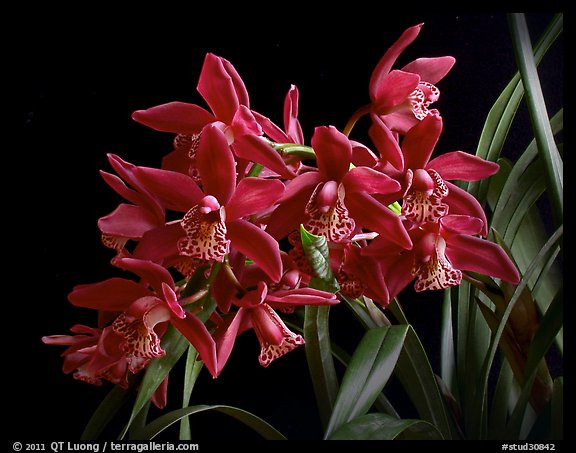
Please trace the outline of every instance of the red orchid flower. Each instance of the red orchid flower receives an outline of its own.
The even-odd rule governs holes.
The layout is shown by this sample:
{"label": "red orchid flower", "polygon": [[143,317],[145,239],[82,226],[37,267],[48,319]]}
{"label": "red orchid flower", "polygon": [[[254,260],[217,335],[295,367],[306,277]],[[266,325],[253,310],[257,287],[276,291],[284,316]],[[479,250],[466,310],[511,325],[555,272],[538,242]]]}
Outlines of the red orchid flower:
{"label": "red orchid flower", "polygon": [[136,361],[140,369],[146,366],[150,359],[161,357],[166,354],[159,342],[169,323],[173,324],[195,347],[209,370],[214,371],[216,366],[214,344],[203,323],[194,315],[185,311],[178,300],[178,291],[171,275],[165,268],[153,262],[129,258],[115,258],[113,264],[140,277],[141,282],[115,277],[94,284],[77,285],[69,295],[69,301],[76,306],[94,309],[113,315],[112,329],[115,335],[118,348],[129,362]]}
{"label": "red orchid flower", "polygon": [[256,289],[245,292],[239,297],[232,297],[232,304],[239,308],[234,314],[221,319],[213,335],[216,343],[218,362],[217,374],[221,373],[232,351],[237,336],[250,328],[254,330],[261,346],[259,361],[262,366],[266,367],[276,359],[305,343],[303,337],[290,331],[275,310],[292,310],[295,306],[314,305],[332,305],[338,303],[336,296],[331,293],[310,288],[305,288],[270,290],[265,281],[258,281]]}
{"label": "red orchid flower", "polygon": [[197,178],[197,163],[196,156],[202,131],[207,125],[215,125],[221,129],[238,158],[255,161],[287,178],[291,178],[295,176],[287,167],[276,151],[260,138],[263,132],[250,107],[249,96],[244,83],[233,65],[224,58],[208,53],[205,58],[197,87],[198,91],[209,106],[210,111],[196,104],[181,102],[171,102],[135,112],[131,115],[135,121],[159,131],[175,133],[174,150],[163,159],[162,168],[183,173]]}
{"label": "red orchid flower", "polygon": [[411,248],[411,242],[398,216],[370,195],[395,193],[399,188],[399,184],[388,176],[376,170],[366,167],[351,168],[352,146],[350,140],[333,126],[322,126],[315,129],[311,143],[316,154],[317,171],[304,172],[288,183],[286,192],[279,205],[271,215],[268,221],[267,229],[273,237],[279,239],[287,235],[302,224],[314,235],[324,235],[331,242],[346,242],[357,228],[364,227],[388,237],[405,248]]}
{"label": "red orchid flower", "polygon": [[434,222],[448,213],[467,215],[479,218],[483,221],[482,236],[487,235],[487,219],[484,211],[475,197],[448,180],[478,181],[498,173],[499,165],[462,151],[448,152],[430,160],[435,147],[442,131],[443,123],[441,116],[434,112],[429,115],[407,133],[400,144],[384,125],[377,119],[370,128],[370,135],[381,155],[379,162],[375,167],[392,176],[401,183],[402,189],[397,198],[403,198],[402,213],[406,218],[417,225],[424,222]]}
{"label": "red orchid flower", "polygon": [[279,244],[258,226],[246,219],[272,207],[280,198],[284,191],[284,186],[279,180],[268,180],[251,177],[242,178],[236,186],[236,162],[223,132],[216,126],[210,125],[205,128],[200,140],[198,152],[198,165],[202,186],[201,190],[193,178],[174,171],[144,167],[137,168],[135,172],[151,192],[155,194],[166,209],[186,213],[180,221],[171,222],[146,234],[134,252],[135,256],[156,261],[168,259],[174,256],[185,256],[207,262],[222,262],[231,249],[238,250],[262,267],[276,281],[283,275]]}
{"label": "red orchid flower", "polygon": [[[64,358],[63,370],[65,374],[73,373],[73,378],[98,386],[102,385],[102,380],[104,379],[123,388],[128,388],[128,373],[137,373],[147,365],[148,359],[127,356],[120,350],[121,336],[114,332],[112,325],[102,329],[79,325],[73,325],[70,330],[74,335],[54,335],[41,337],[44,344],[69,347],[62,354]],[[161,409],[165,407],[167,402],[167,393],[168,375],[154,393],[151,400],[155,406]]]}
{"label": "red orchid flower", "polygon": [[98,226],[101,232],[103,244],[119,253],[126,253],[125,246],[129,240],[139,241],[145,232],[164,224],[165,220],[164,211],[158,201],[138,180],[133,171],[135,166],[110,153],[107,158],[117,174],[116,175],[103,171],[99,172],[109,186],[130,203],[122,203],[111,213],[102,217],[98,221]]}
{"label": "red orchid flower", "polygon": [[416,38],[419,34],[423,24],[419,24],[405,30],[398,39],[386,52],[376,66],[371,76],[369,87],[369,92],[371,101],[370,112],[377,114],[391,130],[404,134],[412,127],[425,118],[429,113],[429,106],[439,98],[440,92],[435,85],[445,77],[455,63],[455,58],[448,56],[429,58],[419,58],[407,64],[399,70],[392,69],[398,58],[402,53]]}
{"label": "red orchid flower", "polygon": [[517,268],[506,253],[499,245],[477,236],[481,233],[484,224],[482,220],[471,216],[450,214],[441,218],[436,222],[428,222],[410,231],[414,246],[411,250],[402,250],[383,238],[377,238],[361,251],[363,255],[375,257],[380,260],[386,283],[391,297],[395,297],[415,278],[415,291],[443,289],[460,284],[463,270],[471,271],[505,280],[514,284],[519,282],[520,276]]}

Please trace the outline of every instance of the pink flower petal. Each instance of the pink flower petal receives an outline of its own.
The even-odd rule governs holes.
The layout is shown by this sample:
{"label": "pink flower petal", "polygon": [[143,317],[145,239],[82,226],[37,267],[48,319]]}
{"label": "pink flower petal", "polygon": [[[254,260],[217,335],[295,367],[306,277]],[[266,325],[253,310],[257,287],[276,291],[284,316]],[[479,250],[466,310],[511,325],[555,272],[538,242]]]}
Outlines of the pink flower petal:
{"label": "pink flower petal", "polygon": [[192,178],[179,172],[148,167],[137,167],[134,172],[148,190],[154,194],[165,208],[180,212],[186,212],[203,198],[204,194]]}
{"label": "pink flower petal", "polygon": [[304,144],[304,138],[302,128],[298,118],[298,111],[299,91],[295,85],[291,85],[284,102],[284,112],[283,119],[286,132],[291,141],[298,144]]}
{"label": "pink flower petal", "polygon": [[380,155],[382,160],[390,163],[395,168],[401,172],[404,168],[404,157],[396,136],[382,120],[378,115],[371,114],[372,124],[369,130],[369,135]]}
{"label": "pink flower petal", "polygon": [[485,211],[474,196],[450,182],[445,182],[449,190],[448,196],[443,199],[444,202],[449,205],[449,214],[453,214],[464,215],[478,218],[483,222],[483,226],[480,232],[481,236],[486,236],[488,231],[487,227],[488,223]]}
{"label": "pink flower petal", "polygon": [[405,72],[398,70],[394,70],[381,82],[373,102],[372,111],[378,114],[385,114],[389,112],[391,108],[405,102],[413,91],[417,88],[421,78],[416,74]]}
{"label": "pink flower petal", "polygon": [[179,239],[186,235],[179,222],[172,224],[156,228],[145,233],[133,252],[135,258],[148,260],[156,262],[161,262],[167,258],[179,255],[177,244]]}
{"label": "pink flower petal", "polygon": [[197,87],[198,91],[210,107],[217,119],[227,124],[231,124],[235,114],[240,104],[234,81],[227,69],[229,66],[225,64],[223,59],[212,54],[208,53],[205,58]]}
{"label": "pink flower petal", "polygon": [[205,193],[215,196],[222,205],[226,205],[231,196],[234,191],[236,184],[236,163],[225,134],[215,125],[212,124],[205,127],[202,132],[199,145],[197,152],[197,165],[201,177],[203,189]]}
{"label": "pink flower petal", "polygon": [[74,287],[68,298],[72,305],[100,310],[115,311],[123,311],[129,307],[134,301],[142,297],[150,296],[151,292],[147,290],[144,286],[133,281],[115,277],[97,283],[80,285]]}
{"label": "pink flower petal", "polygon": [[151,261],[137,259],[125,257],[125,258],[115,258],[112,263],[119,268],[129,271],[137,275],[150,285],[159,296],[162,295],[164,283],[174,290],[175,286],[171,273],[163,267]]}
{"label": "pink flower petal", "polygon": [[228,236],[231,241],[232,248],[238,251],[254,261],[271,278],[273,282],[278,282],[282,276],[282,262],[278,242],[262,229],[244,220],[237,220],[227,223],[228,232]]}
{"label": "pink flower petal", "polygon": [[181,102],[171,102],[142,110],[138,110],[132,113],[132,119],[142,124],[159,131],[186,134],[198,134],[206,124],[215,121],[214,115],[198,105]]}
{"label": "pink flower petal", "polygon": [[386,52],[380,60],[373,71],[369,84],[369,91],[371,99],[376,99],[379,88],[382,81],[388,74],[400,55],[416,38],[420,32],[423,24],[418,24],[405,30],[398,39]]}
{"label": "pink flower petal", "polygon": [[178,317],[172,317],[171,322],[188,340],[198,352],[201,359],[204,363],[211,375],[215,378],[219,375],[215,342],[202,321],[191,313],[187,313],[185,318],[181,319]]}
{"label": "pink flower petal", "polygon": [[318,169],[323,180],[328,181],[332,180],[339,182],[349,169],[352,155],[352,146],[348,138],[342,133],[332,126],[320,126],[315,129],[311,142],[316,155]]}
{"label": "pink flower petal", "polygon": [[442,131],[443,124],[442,119],[439,114],[430,114],[412,128],[404,138],[402,145],[402,150],[404,154],[405,164],[405,168],[416,169],[425,168],[430,158]]}
{"label": "pink flower petal", "polygon": [[342,181],[346,189],[347,194],[362,192],[370,194],[378,193],[381,194],[386,194],[398,192],[401,188],[399,183],[385,174],[367,167],[355,167],[346,174]]}
{"label": "pink flower petal", "polygon": [[435,84],[445,77],[446,75],[451,69],[455,63],[455,58],[450,56],[442,56],[444,57],[423,58],[419,58],[413,61],[402,68],[403,71],[415,73],[419,75],[422,81],[424,81]]}
{"label": "pink flower petal", "polygon": [[141,238],[145,232],[157,227],[165,222],[161,221],[149,210],[142,207],[122,203],[111,213],[98,219],[98,226],[101,232],[108,235],[118,236],[127,238],[136,239]]}
{"label": "pink flower petal", "polygon": [[402,222],[400,217],[369,195],[361,193],[356,193],[346,197],[345,203],[348,208],[351,215],[358,225],[366,228],[378,233],[404,248],[409,249],[412,247],[412,242]]}
{"label": "pink flower petal", "polygon": [[254,135],[245,135],[236,139],[233,144],[233,149],[237,157],[258,163],[271,170],[277,173],[282,177],[286,179],[293,179],[296,175],[288,168],[280,155],[268,144],[259,137]]}
{"label": "pink flower petal", "polygon": [[279,180],[268,180],[250,177],[241,180],[231,198],[226,206],[226,220],[231,221],[259,213],[278,203],[285,189],[284,185]]}
{"label": "pink flower petal", "polygon": [[471,271],[505,280],[514,284],[520,283],[520,275],[516,266],[500,246],[487,240],[467,235],[459,235],[451,238],[447,242],[446,253],[455,268]]}
{"label": "pink flower petal", "polygon": [[481,219],[465,215],[456,215],[452,214],[442,217],[439,221],[442,231],[442,236],[453,234],[461,234],[474,235],[479,234],[482,230],[484,223]]}
{"label": "pink flower petal", "polygon": [[475,181],[483,179],[498,173],[500,167],[497,163],[486,160],[474,155],[461,151],[455,151],[440,155],[429,162],[426,168],[431,168],[437,171],[441,175],[444,180],[452,180]]}

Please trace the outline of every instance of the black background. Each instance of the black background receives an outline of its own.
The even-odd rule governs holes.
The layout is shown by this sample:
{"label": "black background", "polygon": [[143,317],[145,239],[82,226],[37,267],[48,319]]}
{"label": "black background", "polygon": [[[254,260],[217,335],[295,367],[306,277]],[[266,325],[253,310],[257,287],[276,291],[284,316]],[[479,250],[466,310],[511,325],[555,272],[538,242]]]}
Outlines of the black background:
{"label": "black background", "polygon": [[[436,152],[459,150],[474,152],[488,110],[515,71],[515,62],[505,13],[402,13],[349,6],[344,10],[320,9],[320,14],[297,8],[231,10],[223,5],[211,10],[149,10],[119,14],[117,10],[23,11],[15,18],[20,26],[8,45],[10,83],[5,85],[5,95],[16,100],[17,121],[14,139],[4,151],[4,222],[8,273],[5,277],[4,324],[3,411],[9,418],[9,433],[15,440],[78,439],[91,414],[111,387],[94,387],[61,374],[61,348],[42,345],[42,335],[65,334],[73,323],[95,324],[94,313],[70,306],[65,298],[75,284],[99,281],[116,273],[108,263],[112,253],[100,244],[96,220],[114,209],[120,198],[101,180],[98,169],[110,170],[105,153],[114,153],[137,165],[159,165],[160,158],[170,150],[172,135],[156,132],[130,120],[132,111],[175,100],[204,104],[195,89],[205,53],[212,52],[231,61],[242,77],[250,94],[251,107],[281,124],[283,98],[292,82],[300,89],[300,118],[308,141],[315,126],[331,124],[341,129],[353,111],[368,101],[368,80],[378,60],[405,28],[424,21],[424,29],[399,60],[396,68],[420,56],[456,56],[456,66],[439,85],[442,94],[436,106],[444,117],[444,130]],[[225,371],[216,381],[202,373],[191,404],[230,404],[255,412],[292,439],[318,439],[321,435],[302,347],[263,370],[257,363],[258,344],[252,331],[240,337]],[[424,341],[433,364],[437,366],[440,299],[432,294],[419,298],[409,292],[401,299],[409,318]],[[198,439],[251,439],[251,431],[221,414],[205,413],[191,418]],[[541,77],[550,115],[563,104],[563,46],[558,42],[541,65]],[[352,349],[362,334],[356,322],[343,306],[334,308],[334,338]],[[504,151],[513,156],[522,151],[531,138],[528,118],[523,106]],[[526,13],[534,43],[552,17],[553,13]],[[182,388],[177,374],[173,372],[172,390]],[[179,395],[176,391],[169,404],[177,408]],[[403,415],[414,416],[408,406]]]}

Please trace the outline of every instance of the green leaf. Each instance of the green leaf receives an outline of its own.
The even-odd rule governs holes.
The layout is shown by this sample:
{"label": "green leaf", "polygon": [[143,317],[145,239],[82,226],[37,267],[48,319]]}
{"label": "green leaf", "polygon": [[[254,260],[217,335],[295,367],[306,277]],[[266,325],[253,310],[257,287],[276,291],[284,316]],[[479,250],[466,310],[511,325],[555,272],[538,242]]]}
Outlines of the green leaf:
{"label": "green leaf", "polygon": [[[508,84],[495,102],[488,115],[483,128],[476,151],[476,155],[485,159],[496,162],[499,157],[509,130],[524,93],[519,73],[517,73]],[[534,53],[534,59],[537,65],[561,32],[563,20],[562,14],[558,14],[554,18],[537,44]],[[477,198],[482,205],[486,200],[490,178],[481,181],[469,182],[468,187],[468,192]]]}
{"label": "green leaf", "polygon": [[353,355],[344,376],[325,435],[327,438],[342,425],[361,415],[367,413],[386,384],[396,365],[409,327],[405,326],[387,326],[369,330],[364,335]]}
{"label": "green leaf", "polygon": [[443,396],[425,350],[416,332],[413,327],[409,325],[396,368],[395,373],[416,409],[420,418],[434,425],[441,433],[445,439],[459,438],[459,430],[447,409]]}
{"label": "green leaf", "polygon": [[[563,302],[562,293],[559,293],[558,297],[553,301],[541,322],[540,326],[530,346],[528,357],[524,373],[524,382],[520,396],[509,421],[507,431],[507,436],[516,436],[512,438],[518,438],[522,427],[523,416],[532,392],[532,388],[538,375],[539,367],[545,358],[547,353],[563,323]],[[546,382],[538,387],[541,398],[546,401],[541,402],[541,406],[549,401],[552,397],[553,388],[551,384],[549,390],[550,394],[543,394],[547,389]],[[539,412],[543,410],[543,407],[539,407]]]}
{"label": "green leaf", "polygon": [[255,431],[267,440],[286,440],[285,436],[261,418],[245,410],[230,406],[224,405],[197,405],[178,409],[164,414],[148,424],[142,434],[141,440],[147,440],[152,439],[161,432],[170,426],[183,418],[194,414],[212,410],[226,414],[238,420]]}
{"label": "green leaf", "polygon": [[328,440],[393,440],[399,438],[414,440],[441,440],[442,436],[434,426],[421,420],[413,419],[397,419],[386,414],[378,413],[371,413],[356,418],[344,424],[331,434]]}
{"label": "green leaf", "polygon": [[[186,361],[186,366],[184,374],[184,383],[183,392],[182,407],[188,407],[189,405],[192,392],[197,379],[203,367],[203,362],[198,360],[198,351],[191,345],[189,345]],[[181,420],[179,440],[191,440],[191,430],[188,416]]]}
{"label": "green leaf", "polygon": [[553,213],[558,226],[563,220],[563,163],[551,129],[545,101],[534,57],[529,33],[524,14],[520,13],[509,13],[508,17],[518,66],[526,92],[526,97],[528,109],[540,156],[545,165],[547,182]]}
{"label": "green leaf", "polygon": [[162,339],[162,346],[167,355],[151,361],[147,367],[143,378],[128,423],[119,438],[122,439],[139,413],[149,401],[158,387],[174,366],[183,354],[190,343],[171,324]]}
{"label": "green leaf", "polygon": [[[399,379],[419,414],[421,418],[435,425],[441,432],[444,438],[459,438],[459,431],[453,419],[448,413],[444,400],[434,373],[422,344],[412,326],[408,325],[408,329],[394,373]],[[389,325],[387,324],[378,324],[366,311],[362,303],[358,299],[352,300],[343,297],[344,302],[354,313],[366,329],[372,329]],[[406,319],[397,300],[393,300],[389,306],[397,319]]]}
{"label": "green leaf", "polygon": [[305,306],[305,313],[303,330],[305,342],[305,352],[322,424],[326,429],[335,402],[338,389],[338,381],[335,370],[329,333],[329,306]]}
{"label": "green leaf", "polygon": [[111,421],[119,410],[128,400],[131,394],[132,386],[125,390],[116,384],[107,395],[92,415],[79,440],[96,440]]}
{"label": "green leaf", "polygon": [[561,376],[554,380],[552,400],[551,403],[551,423],[550,438],[553,440],[561,440],[564,438],[563,433],[563,403],[564,399],[563,390],[563,377]]}
{"label": "green leaf", "polygon": [[317,277],[313,279],[311,285],[315,288],[335,293],[339,290],[339,286],[331,270],[330,263],[328,246],[326,237],[322,236],[317,236],[310,233],[301,225],[300,227],[301,239],[305,254],[309,262]]}
{"label": "green leaf", "polygon": [[[487,410],[488,380],[490,372],[496,352],[511,312],[527,285],[528,280],[533,275],[531,274],[540,272],[545,265],[551,254],[554,250],[558,242],[562,237],[563,228],[561,226],[553,235],[534,260],[531,265],[514,291],[502,316],[496,330],[493,334],[491,340],[490,347],[485,357],[481,372],[478,374],[476,382],[476,390],[474,393],[474,405],[471,414],[473,420],[486,420],[487,416]],[[485,436],[481,430],[474,433],[480,437]]]}

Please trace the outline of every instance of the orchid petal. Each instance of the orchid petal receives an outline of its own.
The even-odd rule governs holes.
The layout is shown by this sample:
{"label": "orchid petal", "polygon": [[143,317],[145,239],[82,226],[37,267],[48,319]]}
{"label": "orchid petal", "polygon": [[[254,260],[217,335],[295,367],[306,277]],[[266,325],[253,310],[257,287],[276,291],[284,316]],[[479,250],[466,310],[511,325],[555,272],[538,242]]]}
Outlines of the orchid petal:
{"label": "orchid petal", "polygon": [[233,78],[227,70],[230,66],[225,64],[225,60],[209,52],[205,58],[199,79],[197,89],[209,106],[217,119],[227,124],[231,124],[234,116],[240,104],[240,100],[238,96]]}
{"label": "orchid petal", "polygon": [[284,192],[285,188],[281,181],[275,180],[266,180],[252,177],[248,177],[241,180],[231,198],[226,206],[226,217],[229,222],[238,219],[262,212],[277,203]]}
{"label": "orchid petal", "polygon": [[499,171],[500,166],[494,162],[488,161],[477,156],[461,151],[455,151],[440,155],[429,162],[426,168],[431,168],[437,171],[444,180],[452,180],[477,181],[486,178],[495,174]]}
{"label": "orchid petal", "polygon": [[291,140],[284,131],[267,117],[256,111],[252,110],[252,113],[260,126],[261,126],[264,133],[267,136],[275,142],[280,143],[288,142]]}
{"label": "orchid petal", "polygon": [[381,259],[381,264],[384,269],[386,269],[385,275],[385,279],[390,299],[395,298],[399,293],[403,291],[414,278],[412,271],[414,264],[414,254],[410,252],[410,253],[401,254],[394,256],[383,255],[384,259]]}
{"label": "orchid petal", "polygon": [[121,178],[116,175],[100,170],[100,174],[106,183],[117,193],[126,200],[131,202],[137,205],[145,204],[145,197],[140,193],[128,187]]}
{"label": "orchid petal", "polygon": [[486,236],[488,231],[487,227],[488,223],[485,211],[484,210],[476,198],[468,192],[450,182],[446,181],[446,184],[449,190],[448,196],[443,199],[444,202],[449,205],[449,213],[454,214],[465,215],[478,218],[483,222],[483,226],[480,232],[481,236]]}
{"label": "orchid petal", "polygon": [[241,77],[231,62],[222,57],[218,57],[227,73],[230,77],[232,81],[234,87],[234,91],[238,100],[239,104],[250,108],[249,97],[248,92],[243,81]]}
{"label": "orchid petal", "polygon": [[278,282],[282,276],[282,262],[278,242],[274,239],[266,232],[258,227],[244,220],[237,220],[227,223],[228,232],[228,236],[232,243],[232,247],[254,261],[271,278],[273,282]]}
{"label": "orchid petal", "polygon": [[369,135],[380,155],[382,160],[388,162],[395,168],[401,172],[404,168],[404,157],[398,141],[397,136],[393,133],[379,116],[371,114],[372,124],[369,129]]}
{"label": "orchid petal", "polygon": [[226,205],[234,191],[236,184],[236,165],[233,154],[229,146],[225,134],[215,125],[209,125],[203,128],[197,153],[197,164],[201,179],[203,188],[205,193],[215,196],[222,205]]}
{"label": "orchid petal", "polygon": [[379,302],[383,306],[388,306],[390,299],[388,289],[384,280],[382,269],[377,259],[366,256],[361,256],[361,248],[353,246],[345,250],[345,256],[343,269],[347,274],[352,275],[366,285],[371,297]]}
{"label": "orchid petal", "polygon": [[297,288],[299,289],[283,290],[276,291],[266,296],[265,302],[275,308],[280,308],[284,305],[293,305],[297,306],[312,305],[331,305],[340,303],[335,294],[311,288]]}
{"label": "orchid petal", "polygon": [[451,56],[442,56],[444,57],[423,58],[419,58],[409,63],[401,69],[404,71],[414,73],[419,75],[422,81],[424,81],[435,84],[445,77],[455,63],[455,58]]}
{"label": "orchid petal", "polygon": [[304,144],[304,138],[302,128],[298,118],[298,108],[299,92],[296,86],[292,84],[285,98],[283,116],[284,126],[287,134],[291,141],[298,144]]}
{"label": "orchid petal", "polygon": [[233,131],[234,139],[247,134],[252,134],[260,136],[263,133],[262,128],[249,108],[244,105],[240,105],[234,115],[231,125]]}
{"label": "orchid petal", "polygon": [[357,225],[367,228],[384,236],[404,248],[409,249],[412,247],[412,242],[402,222],[400,217],[369,195],[361,193],[356,193],[347,196],[345,202],[353,219],[357,221]]}
{"label": "orchid petal", "polygon": [[399,183],[385,174],[367,167],[355,167],[346,174],[342,180],[347,194],[362,192],[370,194],[378,193],[379,194],[386,194],[398,192],[401,188]]}
{"label": "orchid petal", "polygon": [[160,262],[166,258],[179,255],[177,244],[179,239],[186,235],[180,223],[174,223],[147,231],[137,245],[133,253],[134,258],[144,259],[156,262]]}
{"label": "orchid petal", "polygon": [[164,222],[159,220],[151,211],[143,207],[120,203],[114,211],[107,215],[102,217],[98,221],[98,227],[102,233],[109,235],[117,236],[134,239],[141,238],[146,231],[157,227]]}
{"label": "orchid petal", "polygon": [[162,289],[164,284],[166,284],[172,289],[176,288],[171,274],[164,267],[151,261],[150,261],[125,257],[123,258],[117,258],[113,259],[112,264],[120,268],[131,272],[139,276],[155,290],[158,295],[162,294]]}
{"label": "orchid petal", "polygon": [[321,126],[316,128],[312,137],[311,142],[313,148],[316,154],[318,170],[324,181],[333,180],[339,182],[349,169],[351,161],[352,151],[352,147],[348,138],[342,133],[332,126]]}
{"label": "orchid petal", "polygon": [[520,283],[520,275],[516,266],[500,246],[490,241],[472,236],[464,235],[459,235],[451,238],[447,242],[446,253],[455,268],[471,271],[505,280],[514,284]]}
{"label": "orchid petal", "polygon": [[217,367],[216,376],[221,373],[231,354],[237,336],[250,321],[249,310],[241,307],[233,317],[229,318],[219,325],[218,326],[214,334],[214,339],[216,343],[217,353]]}
{"label": "orchid petal", "polygon": [[268,144],[259,137],[254,135],[244,135],[234,141],[233,146],[234,152],[237,157],[258,163],[271,170],[277,173],[282,177],[288,179],[293,179],[296,175],[288,168],[280,155]]}
{"label": "orchid petal", "polygon": [[166,406],[168,401],[167,394],[169,378],[168,374],[162,381],[153,394],[151,398],[151,402],[159,409],[164,409]]}
{"label": "orchid petal", "polygon": [[266,232],[276,240],[280,240],[299,227],[300,224],[304,223],[306,219],[305,208],[312,194],[312,191],[301,191],[296,195],[284,201],[278,206],[274,210],[268,219],[266,219]]}
{"label": "orchid petal", "polygon": [[214,116],[209,112],[203,108],[195,104],[180,102],[171,102],[142,110],[138,110],[132,113],[132,119],[151,128],[159,131],[186,134],[198,134],[206,124],[215,121]]}
{"label": "orchid petal", "polygon": [[387,76],[399,56],[416,38],[420,32],[423,24],[418,24],[405,30],[394,44],[387,50],[378,63],[372,73],[369,85],[369,90],[371,99],[376,99],[378,91],[383,79]]}
{"label": "orchid petal", "polygon": [[442,231],[442,236],[446,236],[446,232],[449,234],[462,234],[475,235],[480,233],[484,225],[483,221],[478,218],[465,215],[455,215],[446,215],[439,220]]}
{"label": "orchid petal", "polygon": [[443,125],[442,118],[437,114],[430,114],[412,128],[404,138],[402,145],[406,168],[415,169],[425,168],[440,137]]}
{"label": "orchid petal", "polygon": [[373,167],[378,163],[379,159],[373,151],[362,143],[352,140],[351,139],[352,149],[352,164],[356,166],[360,166]]}
{"label": "orchid petal", "polygon": [[303,173],[287,183],[286,190],[280,201],[284,202],[294,197],[298,197],[305,193],[309,198],[316,187],[322,180],[321,174],[317,171],[308,171],[310,172]]}
{"label": "orchid petal", "polygon": [[182,212],[186,212],[203,198],[204,194],[192,178],[179,172],[148,167],[136,167],[135,173],[145,186],[159,199],[161,204],[167,209]]}
{"label": "orchid petal", "polygon": [[97,283],[78,285],[74,287],[72,291],[68,296],[68,300],[75,306],[100,310],[113,311],[123,311],[129,307],[134,301],[142,297],[150,296],[150,291],[140,284],[130,280],[115,277]]}
{"label": "orchid petal", "polygon": [[398,70],[393,70],[380,84],[373,100],[373,104],[372,111],[378,114],[385,114],[391,108],[405,102],[418,86],[421,77],[416,74],[410,73]]}
{"label": "orchid petal", "polygon": [[198,352],[200,357],[206,366],[211,375],[215,378],[218,376],[218,364],[216,350],[216,345],[214,340],[208,331],[204,323],[197,317],[189,312],[183,319],[173,316],[171,322],[194,347]]}
{"label": "orchid petal", "polygon": [[379,117],[390,130],[398,133],[402,135],[406,135],[410,129],[420,122],[415,116],[412,110],[403,110],[399,110]]}

